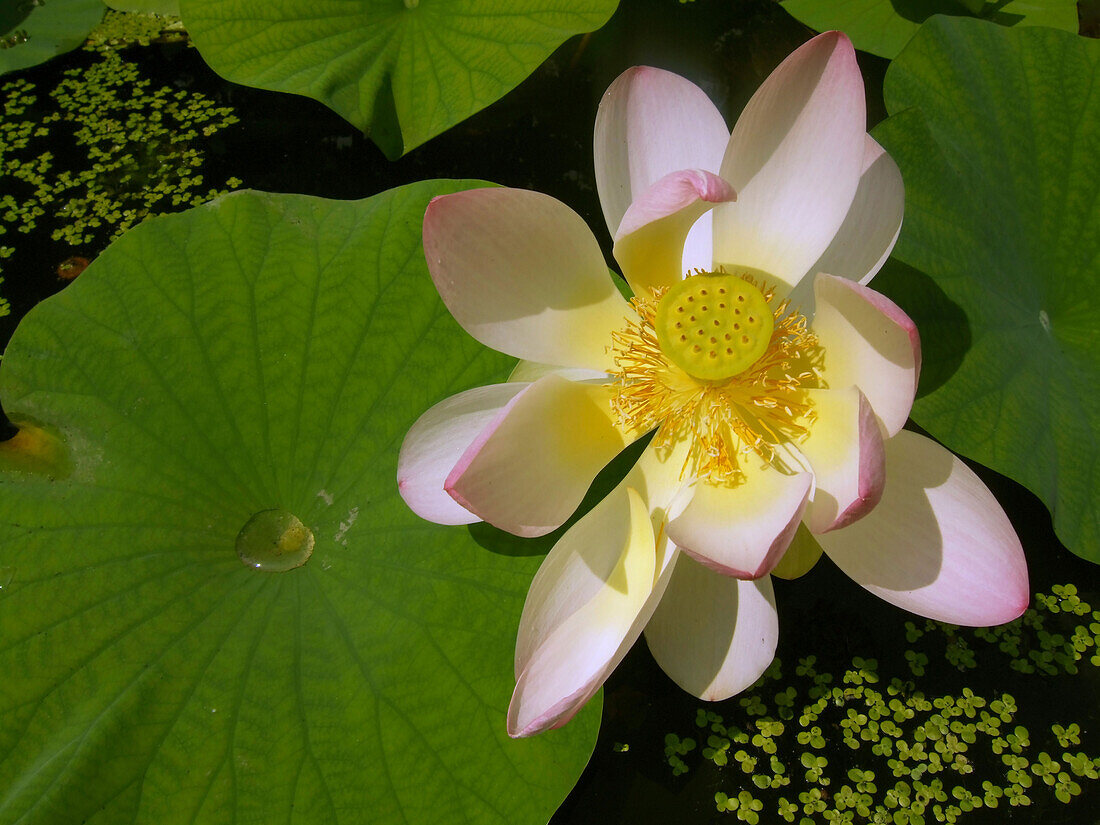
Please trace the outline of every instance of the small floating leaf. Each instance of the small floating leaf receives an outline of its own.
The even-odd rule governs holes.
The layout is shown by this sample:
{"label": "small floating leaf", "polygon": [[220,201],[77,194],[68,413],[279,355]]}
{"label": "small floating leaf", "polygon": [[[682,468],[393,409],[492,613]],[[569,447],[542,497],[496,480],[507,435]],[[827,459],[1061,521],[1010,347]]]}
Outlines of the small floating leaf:
{"label": "small floating leaf", "polygon": [[30,0],[6,0],[0,19],[0,74],[34,66],[80,46],[91,29],[103,18],[105,9],[102,0],[51,0],[35,3]]}
{"label": "small floating leaf", "polygon": [[304,95],[321,101],[366,133],[393,160],[499,99],[528,76],[569,36],[601,27],[616,8],[617,0],[436,0],[429,2],[386,0],[267,0],[259,5],[253,0],[183,0],[180,12],[197,48],[213,69],[234,82]]}

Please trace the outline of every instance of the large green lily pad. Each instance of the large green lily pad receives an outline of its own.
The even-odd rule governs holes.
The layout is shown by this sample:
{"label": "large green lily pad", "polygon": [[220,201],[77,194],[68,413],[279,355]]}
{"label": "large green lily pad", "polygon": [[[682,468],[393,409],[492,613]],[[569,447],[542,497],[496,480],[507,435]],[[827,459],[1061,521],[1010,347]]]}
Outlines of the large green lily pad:
{"label": "large green lily pad", "polygon": [[1078,29],[1077,0],[1014,0],[991,2],[980,0],[782,0],[783,7],[798,20],[816,30],[839,29],[847,34],[858,49],[891,59],[897,56],[926,20],[937,14],[975,16],[1006,26],[1047,26],[1077,33]]}
{"label": "large green lily pad", "polygon": [[1100,562],[1097,476],[1100,456],[1100,324],[1100,98],[1095,89],[1100,66],[1100,43],[1049,29],[1007,29],[977,20],[938,18],[928,23],[886,73],[884,94],[890,117],[873,131],[901,167],[906,186],[906,217],[894,257],[929,276],[942,294],[929,300],[920,278],[886,277],[875,282],[911,311],[920,326],[926,314],[942,318],[961,310],[967,329],[951,339],[970,343],[951,375],[932,367],[935,382],[915,404],[913,418],[948,446],[1026,485],[1051,508],[1058,537],[1076,554]]}
{"label": "large green lily pad", "polygon": [[7,411],[25,430],[0,447],[0,610],[0,823],[350,823],[544,823],[575,782],[594,745],[599,702],[561,732],[515,742],[505,734],[515,633],[526,589],[541,557],[494,553],[477,544],[468,530],[426,524],[407,509],[395,490],[396,456],[404,433],[420,412],[449,393],[507,376],[509,361],[471,341],[453,322],[434,292],[420,249],[421,216],[430,197],[475,183],[421,182],[354,203],[242,192],[181,214],[148,220],[111,245],[72,286],[34,309],[18,327],[0,367],[0,393]]}
{"label": "large green lily pad", "polygon": [[144,14],[155,14],[165,16],[179,16],[179,0],[103,0],[110,8],[124,12]]}
{"label": "large green lily pad", "polygon": [[30,67],[72,50],[81,45],[93,27],[102,20],[105,12],[103,0],[51,0],[37,5],[30,0],[5,0],[0,15],[0,74]]}
{"label": "large green lily pad", "polygon": [[570,36],[602,27],[618,4],[613,0],[378,0],[181,0],[182,18],[202,56],[216,71],[234,82],[308,96],[323,102],[365,132],[393,160],[502,97],[524,79]]}

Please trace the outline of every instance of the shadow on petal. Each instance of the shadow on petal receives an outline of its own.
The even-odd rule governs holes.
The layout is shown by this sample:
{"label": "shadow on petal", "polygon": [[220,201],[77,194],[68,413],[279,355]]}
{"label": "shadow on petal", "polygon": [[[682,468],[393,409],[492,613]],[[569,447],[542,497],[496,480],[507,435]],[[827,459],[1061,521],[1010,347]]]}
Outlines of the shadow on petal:
{"label": "shadow on petal", "polygon": [[846,574],[877,596],[921,616],[960,625],[985,626],[1007,622],[1021,615],[1029,601],[1028,574],[1022,546],[1004,510],[981,480],[954,455],[928,438],[903,430],[887,443],[887,478],[882,502],[865,518],[845,528],[815,537],[825,551]]}
{"label": "shadow on petal", "polygon": [[506,556],[519,557],[545,555],[564,534],[567,530],[613,490],[632,468],[650,441],[652,436],[647,435],[630,445],[621,452],[598,473],[577,509],[563,525],[549,534],[535,538],[521,538],[484,522],[477,522],[468,526],[469,535],[477,544],[491,552]]}

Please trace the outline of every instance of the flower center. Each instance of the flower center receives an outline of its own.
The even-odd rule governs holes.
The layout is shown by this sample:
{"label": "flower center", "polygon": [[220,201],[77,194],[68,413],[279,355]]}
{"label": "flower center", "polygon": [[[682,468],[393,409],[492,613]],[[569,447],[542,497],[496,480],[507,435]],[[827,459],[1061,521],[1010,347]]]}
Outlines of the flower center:
{"label": "flower center", "polygon": [[776,292],[762,281],[764,273],[742,268],[734,272],[699,272],[670,287],[631,299],[638,316],[611,337],[616,367],[614,374],[616,391],[612,404],[620,425],[639,434],[655,430],[654,445],[659,450],[688,443],[683,476],[707,477],[714,484],[738,484],[742,477],[739,465],[750,453],[774,465],[780,445],[807,437],[816,415],[805,389],[822,385],[823,353],[804,316],[789,309],[789,301],[774,302]]}
{"label": "flower center", "polygon": [[735,275],[720,273],[704,273],[683,280],[668,289],[657,305],[654,327],[661,350],[669,360],[693,377],[708,381],[721,381],[742,373],[760,359],[768,348],[775,327],[772,312],[762,292],[753,284]]}

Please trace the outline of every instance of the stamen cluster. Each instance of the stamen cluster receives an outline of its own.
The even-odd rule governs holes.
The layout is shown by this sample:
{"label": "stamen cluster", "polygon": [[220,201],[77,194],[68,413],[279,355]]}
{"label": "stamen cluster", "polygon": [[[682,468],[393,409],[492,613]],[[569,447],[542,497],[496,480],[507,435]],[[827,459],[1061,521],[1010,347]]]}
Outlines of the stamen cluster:
{"label": "stamen cluster", "polygon": [[[654,329],[657,307],[668,288],[660,288],[630,299],[638,318],[627,318],[626,327],[612,334],[616,393],[611,404],[621,426],[638,434],[655,430],[654,448],[667,451],[686,441],[690,447],[680,477],[706,478],[712,483],[733,486],[744,480],[740,462],[751,452],[767,463],[774,461],[778,446],[806,438],[817,415],[804,389],[822,386],[823,352],[803,315],[790,309],[789,299],[773,306],[774,330],[765,353],[745,371],[721,381],[706,381],[688,374],[663,354]],[[775,296],[775,288],[757,283],[749,274],[740,276],[760,290],[771,308]]]}

